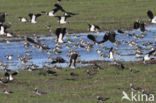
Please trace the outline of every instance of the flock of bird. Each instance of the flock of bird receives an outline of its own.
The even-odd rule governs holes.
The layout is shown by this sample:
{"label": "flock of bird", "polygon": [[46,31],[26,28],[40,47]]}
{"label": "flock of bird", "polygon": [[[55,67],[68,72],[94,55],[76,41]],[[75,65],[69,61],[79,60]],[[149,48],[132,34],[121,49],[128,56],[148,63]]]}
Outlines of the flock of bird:
{"label": "flock of bird", "polygon": [[[109,31],[105,33],[101,41],[97,40],[96,36],[92,34],[88,34],[87,37],[91,42],[87,42],[81,38],[79,43],[75,43],[69,39],[65,43],[64,38],[67,33],[67,29],[66,27],[60,28],[60,27],[55,30],[55,33],[57,38],[55,41],[55,47],[51,48],[49,47],[45,44],[41,44],[41,43],[36,35],[33,35],[33,37],[34,38],[25,36],[24,46],[26,49],[30,46],[38,48],[38,49],[46,51],[48,55],[48,59],[50,59],[52,64],[60,63],[64,63],[65,62],[64,58],[60,57],[53,58],[51,57],[52,51],[56,54],[57,54],[61,53],[60,49],[62,48],[61,44],[65,44],[69,51],[70,52],[66,54],[69,59],[69,67],[74,68],[76,67],[77,59],[82,55],[69,47],[74,46],[81,48],[86,48],[87,51],[91,51],[89,50],[95,45],[103,46],[104,50],[109,50],[109,54],[103,54],[101,50],[97,48],[96,50],[99,55],[105,58],[107,57],[115,63],[116,61],[114,55],[114,53],[118,53],[116,49],[112,47],[108,48],[107,49],[104,45],[104,43],[108,41],[117,45],[120,45],[120,43],[116,38],[117,33],[116,32],[112,31]],[[67,24],[68,26],[69,22],[65,20],[67,20],[67,18],[72,17],[76,15],[78,15],[78,13],[74,13],[66,11],[62,6],[58,3],[56,3],[51,11],[40,11],[42,12],[37,14],[33,13],[28,13],[29,19],[25,17],[20,17],[18,18],[20,22],[24,23],[28,22],[33,24],[37,23],[37,18],[43,15],[45,15],[56,18],[58,19],[58,23],[62,25],[63,24]],[[129,37],[133,37],[139,39],[141,39],[145,37],[144,32],[146,32],[145,24],[143,21],[137,20],[136,20],[133,25],[133,29],[140,29],[141,33],[141,36],[140,36],[136,34],[131,34],[127,33],[120,29],[118,29],[118,33],[123,34]],[[5,22],[5,18],[7,15],[7,13],[0,13],[0,36],[13,37],[15,36],[8,32],[7,33],[7,28],[11,28],[11,24],[4,24]],[[18,72],[9,73],[11,71],[7,69],[7,65],[4,64],[3,61],[0,61],[0,66],[5,72],[4,76],[7,78],[2,78],[0,79],[0,83],[7,83],[14,80],[13,77],[14,76],[18,74]],[[152,60],[155,59],[150,56],[155,56],[156,54],[156,48],[152,47],[148,53],[147,53],[142,57],[143,63],[147,63],[147,62]],[[27,64],[32,58],[28,57],[30,56],[32,51],[30,51],[24,50],[25,56],[17,55],[17,56],[19,60],[22,64]],[[90,32],[97,33],[99,32],[101,28],[97,25],[93,24],[88,24],[88,31]],[[151,23],[156,23],[156,16],[153,15],[152,11],[149,10],[147,13]],[[31,64],[33,65],[28,65],[25,69],[29,71],[32,71],[36,69],[36,64]],[[137,45],[136,48],[136,56],[141,55],[142,51],[141,47]],[[129,43],[127,44],[132,45],[136,44],[136,42],[135,41],[127,42],[126,40],[122,40],[123,43]],[[34,91],[38,95],[44,94],[46,93],[39,91],[36,87]],[[5,55],[6,60],[12,60],[13,56],[14,55]],[[48,69],[46,73],[56,75],[56,72],[52,71]],[[100,101],[104,101],[110,98],[96,97]],[[63,16],[56,16],[57,11],[61,11],[63,14]],[[4,88],[4,93],[7,94],[13,93]],[[151,45],[151,42],[147,42],[147,43],[143,45]],[[80,35],[76,35],[73,37],[78,38],[79,36]],[[132,68],[130,72],[134,72]],[[123,68],[125,66],[121,65],[122,69]],[[61,2],[61,0],[58,0],[58,2]],[[70,74],[73,75],[73,73]],[[45,66],[44,64],[43,67]]]}

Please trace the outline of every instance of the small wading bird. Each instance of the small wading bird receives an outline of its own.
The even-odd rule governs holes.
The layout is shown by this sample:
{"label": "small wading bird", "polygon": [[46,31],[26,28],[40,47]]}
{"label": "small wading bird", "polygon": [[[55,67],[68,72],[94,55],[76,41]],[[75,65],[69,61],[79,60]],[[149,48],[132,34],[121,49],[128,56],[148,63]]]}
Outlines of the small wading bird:
{"label": "small wading bird", "polygon": [[35,87],[34,91],[37,96],[39,96],[43,94],[48,94],[45,92],[43,92],[36,88]]}
{"label": "small wading bird", "polygon": [[151,23],[156,23],[156,16],[154,16],[151,10],[149,10],[147,11],[147,15],[149,18]]}

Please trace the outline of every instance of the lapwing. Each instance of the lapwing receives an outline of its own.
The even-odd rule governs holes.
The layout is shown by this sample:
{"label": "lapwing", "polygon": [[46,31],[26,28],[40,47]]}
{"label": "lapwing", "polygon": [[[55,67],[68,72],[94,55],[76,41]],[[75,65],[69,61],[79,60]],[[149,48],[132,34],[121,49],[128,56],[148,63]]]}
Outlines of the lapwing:
{"label": "lapwing", "polygon": [[144,56],[143,59],[143,63],[147,63],[145,62],[148,61],[155,59],[150,57],[155,51],[156,53],[156,50],[153,50],[151,51]]}
{"label": "lapwing", "polygon": [[6,35],[7,31],[6,33],[6,29],[11,27],[11,24],[0,24],[0,35]]}
{"label": "lapwing", "polygon": [[69,15],[67,16],[54,16],[59,19],[58,20],[59,24],[68,24],[70,23],[65,20],[70,17],[72,16]]}
{"label": "lapwing", "polygon": [[41,13],[36,14],[30,13],[29,12],[30,22],[34,24],[37,23],[36,19],[41,16]]}
{"label": "lapwing", "polygon": [[88,24],[88,27],[90,28],[88,28],[90,32],[99,32],[100,28],[98,25],[90,24]]}
{"label": "lapwing", "polygon": [[149,18],[151,23],[156,23],[156,16],[154,16],[151,10],[149,10],[147,11],[147,15]]}
{"label": "lapwing", "polygon": [[6,72],[5,75],[5,76],[9,81],[13,81],[15,79],[12,77],[18,74],[18,72],[14,72],[10,74],[10,73]]}
{"label": "lapwing", "polygon": [[55,33],[57,37],[57,42],[59,43],[63,43],[63,39],[66,33],[66,28],[57,28],[55,32]]}
{"label": "lapwing", "polygon": [[25,23],[29,21],[27,18],[23,17],[18,17],[18,20],[21,22]]}

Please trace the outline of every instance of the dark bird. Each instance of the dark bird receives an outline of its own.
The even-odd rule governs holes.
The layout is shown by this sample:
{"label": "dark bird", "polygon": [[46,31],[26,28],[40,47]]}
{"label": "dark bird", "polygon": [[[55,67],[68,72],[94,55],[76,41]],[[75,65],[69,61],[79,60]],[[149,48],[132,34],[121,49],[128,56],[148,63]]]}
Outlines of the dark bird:
{"label": "dark bird", "polygon": [[57,57],[51,62],[52,64],[57,63],[65,63],[65,60],[61,57]]}
{"label": "dark bird", "polygon": [[109,41],[113,43],[117,40],[116,39],[115,36],[116,38],[116,33],[114,32],[106,32],[106,34],[104,36],[102,41],[98,42],[93,35],[90,35],[92,34],[87,35],[88,39],[89,39],[96,43],[100,44],[105,42],[109,40]]}
{"label": "dark bird", "polygon": [[103,102],[104,102],[109,99],[110,98],[108,98],[97,96],[97,98],[98,102],[96,103]]}
{"label": "dark bird", "polygon": [[76,62],[78,55],[79,54],[75,53],[71,55],[69,63],[69,67],[74,68],[76,67]]}
{"label": "dark bird", "polygon": [[18,74],[18,72],[14,72],[11,74],[7,72],[4,74],[7,79],[7,80],[12,81],[15,79],[12,77]]}
{"label": "dark bird", "polygon": [[29,13],[30,21],[30,22],[35,24],[36,23],[37,23],[36,19],[41,16],[41,13],[37,14]]}
{"label": "dark bird", "polygon": [[137,20],[134,22],[133,29],[137,29],[140,28],[140,22],[141,21]]}
{"label": "dark bird", "polygon": [[151,23],[156,23],[156,16],[154,16],[151,10],[149,10],[147,11],[147,15],[149,18]]}
{"label": "dark bird", "polygon": [[140,30],[142,33],[145,32],[145,26],[144,22],[140,22]]}
{"label": "dark bird", "polygon": [[5,18],[8,14],[4,12],[0,12],[0,24],[3,24],[5,22]]}
{"label": "dark bird", "polygon": [[117,32],[122,34],[123,32],[124,34],[124,31],[120,29],[118,29]]}
{"label": "dark bird", "polygon": [[54,71],[48,69],[47,72],[50,76],[51,75],[57,76],[57,73]]}
{"label": "dark bird", "polygon": [[59,43],[63,43],[63,38],[66,33],[66,28],[57,28],[55,32],[55,33],[57,37],[57,42]]}

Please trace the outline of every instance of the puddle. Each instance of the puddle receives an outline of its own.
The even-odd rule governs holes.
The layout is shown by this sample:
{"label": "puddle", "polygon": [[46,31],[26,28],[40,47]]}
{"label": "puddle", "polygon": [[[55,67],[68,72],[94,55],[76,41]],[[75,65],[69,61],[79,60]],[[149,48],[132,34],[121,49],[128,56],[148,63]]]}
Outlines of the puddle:
{"label": "puddle", "polygon": [[[127,44],[123,44],[122,39],[124,39],[128,42],[130,41],[134,41],[138,43],[136,44],[140,46],[144,49],[143,51],[143,55],[149,52],[151,47],[156,47],[156,45],[154,42],[154,36],[156,36],[156,25],[150,25],[146,27],[146,30],[148,31],[145,32],[146,36],[142,39],[137,39],[133,37],[135,36],[127,36],[123,34],[117,33],[117,31],[115,31],[117,34],[116,40],[120,41],[122,43],[119,45],[117,45],[108,41],[100,45],[93,45],[93,46],[89,52],[86,51],[86,48],[80,48],[75,46],[75,47],[71,44],[69,44],[70,48],[71,49],[77,51],[80,56],[79,60],[84,61],[102,60],[109,61],[109,59],[107,58],[103,58],[96,52],[96,48],[98,48],[103,51],[102,52],[103,54],[108,55],[109,49],[108,50],[104,50],[103,47],[104,46],[108,48],[114,47],[112,48],[118,48],[118,52],[122,55],[119,57],[116,53],[115,56],[116,60],[127,61],[136,61],[138,60],[134,54],[135,54],[135,49],[136,45],[132,46],[131,46],[126,43]],[[27,57],[33,58],[26,64],[30,64],[33,63],[41,67],[43,63],[47,63],[48,64],[52,61],[48,59],[48,57],[47,52],[43,50],[42,51],[35,47],[36,48],[33,48],[30,46],[27,48],[24,47],[24,43],[23,40],[25,39],[17,38],[9,38],[7,39],[12,41],[9,43],[4,42],[0,42],[0,60],[2,60],[4,64],[7,64],[9,69],[15,70],[22,66],[21,62],[18,60],[17,55],[19,55],[23,57],[25,55],[24,50],[31,51],[32,51],[31,55]],[[65,42],[67,42],[67,38],[70,38],[76,45],[76,43],[80,43],[80,38],[84,40],[86,42],[90,42],[88,43],[93,44],[93,42],[88,39],[87,36],[89,34],[94,34],[92,33],[76,33],[72,34],[67,34],[64,39]],[[54,38],[57,38],[54,36],[48,36],[50,37],[44,36],[40,36],[39,39],[42,45],[43,43],[45,44],[52,48],[56,47],[55,46]],[[49,50],[52,51],[51,57],[54,58],[58,56],[63,58],[67,61],[69,61],[69,60],[66,55],[69,51],[70,50],[66,48],[66,44],[62,44],[62,48],[60,50],[62,53],[56,55],[52,50],[52,49]],[[100,41],[102,39],[105,32],[101,32],[93,35],[96,35],[98,41]],[[133,30],[131,31],[124,31],[127,33],[132,34],[134,33],[138,35],[139,36],[141,36],[140,30]],[[7,55],[13,55],[13,59],[8,61],[5,57]],[[142,44],[147,42],[148,41],[152,42],[152,45],[148,46],[145,46]],[[66,67],[67,65],[67,63],[62,63],[64,64],[57,64],[57,66]],[[80,37],[75,38],[74,35],[78,35]],[[4,41],[3,38],[0,38],[0,41]],[[79,66],[81,66],[81,64],[76,64]],[[48,66],[52,66],[54,65],[50,65]]]}

